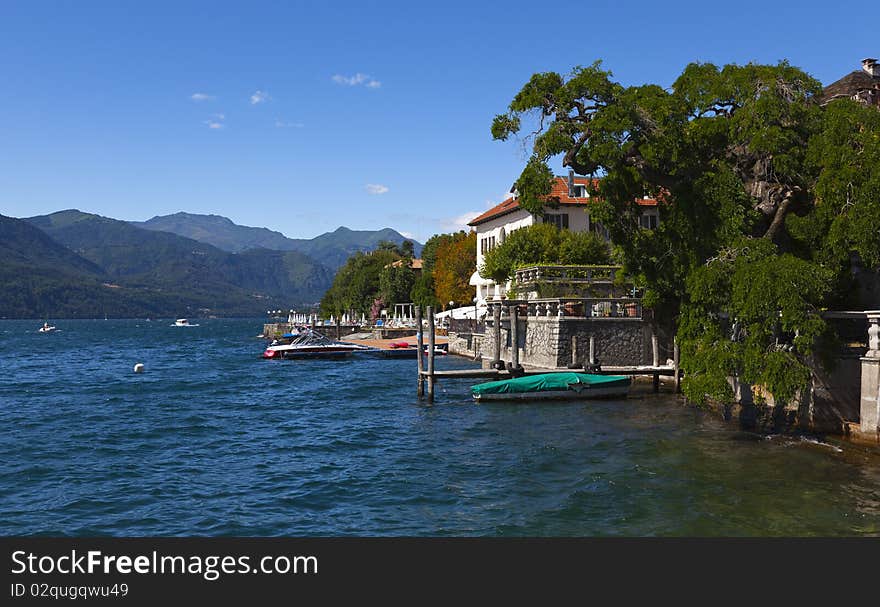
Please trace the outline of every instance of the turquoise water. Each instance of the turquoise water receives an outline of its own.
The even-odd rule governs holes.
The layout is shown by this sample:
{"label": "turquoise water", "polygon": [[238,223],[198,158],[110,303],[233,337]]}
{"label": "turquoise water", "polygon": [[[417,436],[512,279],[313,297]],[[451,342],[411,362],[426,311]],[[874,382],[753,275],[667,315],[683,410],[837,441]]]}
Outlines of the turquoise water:
{"label": "turquoise water", "polygon": [[[414,360],[260,361],[262,320],[248,320],[200,320],[201,327],[172,328],[171,321],[55,321],[61,332],[40,335],[37,321],[0,321],[0,534],[106,535],[382,536],[393,535],[566,536],[603,535],[833,535],[880,534],[880,456],[843,443],[754,435],[683,405],[670,394],[607,402],[551,404],[472,404],[466,380],[440,383],[434,407],[416,400]],[[467,368],[475,363],[455,357],[438,358],[438,368]],[[131,372],[136,361],[146,364],[144,375]]]}

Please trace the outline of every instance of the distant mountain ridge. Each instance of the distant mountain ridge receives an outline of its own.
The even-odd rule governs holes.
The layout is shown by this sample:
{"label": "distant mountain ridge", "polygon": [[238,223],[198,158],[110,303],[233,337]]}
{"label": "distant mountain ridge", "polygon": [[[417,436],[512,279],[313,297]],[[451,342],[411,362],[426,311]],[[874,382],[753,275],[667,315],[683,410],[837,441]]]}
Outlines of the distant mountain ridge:
{"label": "distant mountain ridge", "polygon": [[0,317],[21,318],[100,317],[110,312],[117,316],[137,316],[152,315],[164,306],[172,307],[178,304],[165,294],[151,294],[135,289],[122,289],[106,283],[107,277],[101,268],[71,251],[25,220],[0,216],[0,294]]}
{"label": "distant mountain ridge", "polygon": [[141,228],[172,233],[215,246],[220,249],[235,253],[257,248],[285,251],[297,251],[318,260],[323,264],[335,270],[342,266],[349,257],[356,252],[373,250],[383,239],[399,245],[406,240],[413,241],[415,256],[420,255],[422,244],[405,237],[391,227],[377,230],[352,230],[344,226],[311,239],[294,239],[267,228],[243,226],[236,224],[229,219],[218,215],[204,215],[181,212],[174,214],[154,217],[145,222],[128,222]]}
{"label": "distant mountain ridge", "polygon": [[[336,269],[354,252],[373,250],[383,240],[399,244],[407,239],[391,228],[373,231],[355,231],[343,227],[312,239],[291,239],[267,229],[239,226],[223,216],[180,213],[143,222],[126,222],[72,209],[24,219],[0,216],[0,317],[25,318],[203,316],[263,315],[267,309],[283,309],[316,304],[331,284]],[[413,241],[416,256],[423,247]],[[193,233],[194,239],[176,232]]]}
{"label": "distant mountain ridge", "polygon": [[263,315],[268,308],[316,304],[332,282],[333,271],[298,251],[274,251],[260,249],[234,254],[201,242],[166,232],[146,230],[121,221],[74,210],[68,210],[27,219],[4,218],[1,224],[0,271],[4,296],[0,302],[0,316],[97,316],[107,314],[115,316],[202,315]]}
{"label": "distant mountain ridge", "polygon": [[223,250],[235,253],[250,249],[261,248],[276,250],[298,250],[290,244],[291,239],[278,232],[265,228],[244,226],[236,224],[226,217],[215,215],[205,215],[180,212],[169,215],[156,216],[144,222],[128,222],[141,228],[172,233],[212,245]]}

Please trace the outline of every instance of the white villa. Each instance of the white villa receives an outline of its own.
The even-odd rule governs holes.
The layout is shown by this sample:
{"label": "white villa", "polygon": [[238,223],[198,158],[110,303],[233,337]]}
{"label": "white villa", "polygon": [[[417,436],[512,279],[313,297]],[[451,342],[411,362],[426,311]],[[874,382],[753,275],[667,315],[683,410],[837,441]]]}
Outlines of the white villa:
{"label": "white villa", "polygon": [[[588,190],[591,178],[579,176],[570,173],[568,177],[556,175],[550,197],[558,199],[558,208],[545,207],[544,216],[536,216],[520,207],[516,191],[511,189],[513,196],[473,219],[468,225],[477,232],[477,268],[481,266],[486,252],[503,242],[508,235],[515,230],[540,222],[549,223],[576,231],[593,231],[608,239],[607,231],[600,223],[591,221],[589,209],[591,202]],[[476,287],[476,308],[484,308],[488,300],[503,298],[508,285],[495,284],[493,280],[481,278],[477,269],[471,276],[469,284]],[[640,221],[642,228],[653,229],[659,224],[658,202],[654,199],[645,197],[637,201],[642,210]]]}

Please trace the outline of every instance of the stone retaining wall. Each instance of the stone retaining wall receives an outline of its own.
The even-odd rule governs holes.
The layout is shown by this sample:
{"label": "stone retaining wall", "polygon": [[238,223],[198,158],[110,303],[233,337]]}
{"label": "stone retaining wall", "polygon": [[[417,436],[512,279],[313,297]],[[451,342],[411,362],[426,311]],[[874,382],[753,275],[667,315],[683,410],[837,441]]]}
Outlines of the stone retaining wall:
{"label": "stone retaining wall", "polygon": [[[605,365],[648,365],[652,363],[651,340],[651,328],[648,322],[635,318],[586,318],[531,317],[518,320],[519,362],[524,365],[551,368],[567,367],[573,362],[572,351],[572,337],[576,344],[576,363],[582,365],[588,360],[590,337],[594,338],[594,352],[596,361]],[[484,364],[490,364],[494,357],[494,330],[490,319],[480,347]],[[512,359],[510,323],[508,318],[501,321],[501,360],[509,363]]]}
{"label": "stone retaining wall", "polygon": [[449,331],[448,352],[451,354],[455,354],[468,357],[477,360],[482,359],[486,340],[486,335],[479,333],[460,333]]}

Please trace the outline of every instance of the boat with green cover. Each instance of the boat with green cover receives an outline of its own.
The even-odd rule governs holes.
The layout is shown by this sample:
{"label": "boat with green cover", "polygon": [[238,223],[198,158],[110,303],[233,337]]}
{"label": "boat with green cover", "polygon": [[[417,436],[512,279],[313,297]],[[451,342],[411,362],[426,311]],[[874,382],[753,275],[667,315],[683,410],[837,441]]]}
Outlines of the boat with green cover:
{"label": "boat with green cover", "polygon": [[472,396],[477,401],[521,400],[525,401],[544,400],[577,400],[597,398],[624,397],[628,394],[632,380],[630,376],[621,376],[590,374],[570,372],[529,375],[516,378],[489,382],[472,386]]}

